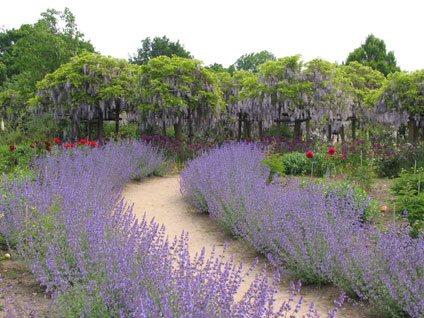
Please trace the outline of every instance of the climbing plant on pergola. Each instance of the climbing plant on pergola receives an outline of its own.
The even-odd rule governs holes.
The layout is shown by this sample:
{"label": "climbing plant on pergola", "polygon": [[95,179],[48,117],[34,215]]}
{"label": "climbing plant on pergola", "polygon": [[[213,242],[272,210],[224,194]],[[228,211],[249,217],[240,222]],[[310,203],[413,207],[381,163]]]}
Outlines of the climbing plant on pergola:
{"label": "climbing plant on pergola", "polygon": [[348,119],[352,117],[352,87],[349,81],[343,75],[339,67],[333,63],[320,59],[315,59],[308,62],[304,71],[305,78],[311,85],[311,93],[309,101],[309,114],[311,119],[326,127],[328,141],[331,141],[333,131],[339,132],[344,140],[344,127]]}
{"label": "climbing plant on pergola", "polygon": [[94,120],[98,123],[98,136],[101,137],[103,129],[103,121],[113,119],[116,123],[116,132],[119,128],[119,114],[123,111],[131,110],[135,76],[138,66],[130,65],[127,61],[104,56],[94,53],[85,53],[74,58],[68,63],[64,64],[54,72],[48,75],[37,84],[37,96],[31,103],[37,105],[40,111],[52,111],[56,118],[70,118],[72,122],[72,138],[78,137],[81,120],[87,121],[89,127]]}
{"label": "climbing plant on pergola", "polygon": [[202,129],[206,124],[216,120],[215,111],[223,106],[222,94],[215,74],[202,66],[201,62],[197,60],[178,57],[161,56],[150,60],[147,64],[142,65],[137,81],[137,92],[139,107],[143,120],[155,125],[162,125],[163,134],[166,134],[166,128],[173,125],[176,139],[181,139],[184,124],[187,124],[188,136],[190,141],[194,134],[194,129]]}
{"label": "climbing plant on pergola", "polygon": [[388,79],[376,93],[371,98],[376,105],[374,110],[377,115],[376,118],[381,122],[393,125],[397,127],[402,124],[407,124],[409,132],[409,140],[412,144],[417,141],[419,136],[419,127],[423,125],[424,109],[424,70],[420,70],[413,72],[398,72],[389,75]]}
{"label": "climbing plant on pergola", "polygon": [[348,80],[352,87],[352,96],[353,100],[352,107],[352,116],[350,117],[352,133],[352,139],[356,140],[356,128],[358,120],[366,121],[367,120],[370,122],[374,121],[373,104],[372,106],[367,102],[369,95],[373,93],[382,86],[385,80],[385,76],[379,71],[355,61],[353,61],[346,65],[339,66],[342,72],[342,76]]}
{"label": "climbing plant on pergola", "polygon": [[264,86],[264,95],[262,101],[263,105],[262,109],[265,111],[264,116],[268,117],[272,116],[274,121],[280,124],[283,120],[288,120],[294,123],[294,138],[301,138],[301,123],[310,119],[309,104],[309,97],[311,93],[312,84],[306,80],[303,74],[303,63],[299,55],[286,57],[273,61],[269,61],[263,64],[259,67],[258,82]]}

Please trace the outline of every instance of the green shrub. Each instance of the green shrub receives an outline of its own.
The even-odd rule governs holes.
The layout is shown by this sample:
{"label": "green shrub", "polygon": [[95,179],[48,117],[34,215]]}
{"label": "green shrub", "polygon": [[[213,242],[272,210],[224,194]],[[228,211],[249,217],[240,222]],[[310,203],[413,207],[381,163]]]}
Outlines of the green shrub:
{"label": "green shrub", "polygon": [[29,144],[23,144],[21,145],[17,145],[15,150],[13,151],[10,150],[10,145],[4,145],[0,146],[0,174],[18,173],[18,175],[30,173],[28,166],[30,162],[35,156],[40,154],[41,151],[30,148]]}
{"label": "green shrub", "polygon": [[419,167],[424,167],[424,144],[422,143],[418,145],[404,144],[398,145],[394,145],[385,153],[377,155],[375,162],[376,170],[379,176],[383,177],[387,177],[391,178],[398,177],[402,174],[402,170],[407,170],[413,168],[414,166]]}
{"label": "green shrub", "polygon": [[315,154],[312,159],[307,158],[305,153],[296,152],[292,152],[283,155],[282,159],[285,169],[285,173],[289,175],[312,175],[317,177],[321,177],[326,174],[327,170],[331,171],[334,166],[334,163],[326,159],[324,155],[320,154]]}
{"label": "green shrub", "polygon": [[283,155],[281,154],[272,154],[265,158],[262,162],[262,163],[270,168],[270,179],[275,175],[281,175],[281,176],[285,174],[285,167],[283,161]]}
{"label": "green shrub", "polygon": [[416,195],[421,192],[424,180],[424,168],[419,168],[416,170],[402,170],[399,178],[394,181],[392,188],[393,192],[397,195]]}
{"label": "green shrub", "polygon": [[424,193],[421,192],[416,195],[402,195],[396,198],[396,213],[400,216],[405,217],[411,227],[411,235],[415,237],[421,232],[424,227]]}
{"label": "green shrub", "polygon": [[288,174],[293,175],[303,175],[307,174],[311,172],[311,168],[312,162],[310,159],[308,159],[304,153],[295,152],[291,152],[283,155],[283,164],[285,168],[285,172]]}
{"label": "green shrub", "polygon": [[396,212],[399,216],[406,217],[411,228],[411,235],[417,236],[424,227],[424,194],[422,190],[422,181],[424,177],[424,169],[420,168],[415,171],[409,171],[403,170],[399,179],[395,181],[392,187],[393,192],[397,195],[396,200]]}
{"label": "green shrub", "polygon": [[368,191],[369,191],[374,180],[375,176],[374,168],[370,161],[365,164],[361,165],[355,165],[349,164],[345,166],[344,172],[346,176],[349,181],[355,183],[359,186]]}

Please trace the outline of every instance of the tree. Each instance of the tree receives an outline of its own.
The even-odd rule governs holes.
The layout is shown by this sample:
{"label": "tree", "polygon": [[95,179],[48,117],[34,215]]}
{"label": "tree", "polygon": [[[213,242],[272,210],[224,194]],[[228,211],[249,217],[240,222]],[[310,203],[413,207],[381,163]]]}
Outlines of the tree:
{"label": "tree", "polygon": [[127,61],[103,56],[99,54],[86,52],[63,65],[53,73],[49,74],[37,84],[37,98],[32,100],[32,104],[37,105],[45,111],[52,111],[57,118],[66,118],[70,117],[73,123],[72,130],[72,137],[77,137],[79,133],[79,124],[81,120],[86,120],[89,126],[94,119],[98,124],[98,136],[101,137],[104,119],[113,117],[116,123],[116,132],[119,128],[119,114],[124,110],[130,110],[134,93],[134,82],[138,67],[134,65],[130,65]]}
{"label": "tree", "polygon": [[219,87],[217,79],[214,73],[204,68],[198,60],[183,58],[175,56],[170,58],[166,56],[162,56],[149,60],[148,64],[142,65],[138,80],[138,86],[137,90],[140,97],[140,110],[143,116],[149,123],[162,125],[163,133],[166,134],[166,127],[170,125],[174,125],[175,137],[181,140],[183,124],[187,124],[189,141],[191,140],[194,134],[193,128],[201,128],[201,124],[208,119],[210,121],[214,120],[214,110],[222,106],[222,93]]}
{"label": "tree", "polygon": [[152,41],[149,36],[141,41],[141,48],[137,49],[137,54],[130,58],[130,63],[142,65],[147,63],[150,59],[161,56],[166,56],[171,57],[174,55],[184,58],[192,58],[190,52],[186,51],[179,41],[175,42],[172,41],[165,36],[161,37],[154,37]]}
{"label": "tree", "polygon": [[254,72],[258,72],[259,68],[259,64],[260,65],[268,61],[275,61],[276,57],[270,52],[265,50],[258,53],[251,53],[242,55],[234,64],[236,70],[242,70]]}
{"label": "tree", "polygon": [[228,69],[226,68],[221,64],[218,63],[214,63],[206,67],[208,69],[216,73],[225,72],[230,73]]}
{"label": "tree", "polygon": [[375,111],[377,115],[377,119],[382,122],[398,126],[401,124],[408,124],[409,132],[409,140],[412,144],[418,140],[419,130],[420,124],[424,115],[424,70],[419,70],[414,72],[399,72],[390,74],[388,79],[376,93],[371,96],[371,101],[375,103]]}
{"label": "tree", "polygon": [[349,54],[346,61],[346,64],[355,61],[372,68],[378,70],[386,76],[390,73],[400,71],[400,69],[397,65],[395,56],[393,51],[386,52],[386,46],[384,41],[370,34],[362,45]]}

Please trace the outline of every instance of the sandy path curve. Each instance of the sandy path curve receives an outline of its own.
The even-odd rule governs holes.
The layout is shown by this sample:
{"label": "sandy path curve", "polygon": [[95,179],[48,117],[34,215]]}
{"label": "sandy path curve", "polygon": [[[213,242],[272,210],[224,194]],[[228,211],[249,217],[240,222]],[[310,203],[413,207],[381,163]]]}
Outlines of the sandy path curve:
{"label": "sandy path curve", "polygon": [[[234,255],[236,261],[245,264],[245,269],[259,257],[257,252],[242,241],[233,239],[229,234],[225,233],[219,225],[206,214],[196,212],[183,198],[179,189],[179,175],[163,177],[155,177],[139,182],[129,182],[124,189],[124,197],[128,203],[134,204],[134,213],[141,219],[145,212],[148,219],[155,218],[156,222],[165,225],[169,237],[173,238],[180,235],[183,230],[189,233],[189,250],[192,255],[205,247],[208,254],[215,245],[217,252],[221,252],[225,243],[227,243],[227,255]],[[326,317],[327,312],[333,308],[333,301],[340,294],[336,288],[330,287],[319,288],[303,286],[301,292],[305,299],[303,308],[307,309],[308,304],[313,302],[321,317]],[[360,318],[373,317],[360,308],[347,305],[339,312],[338,317]],[[277,305],[290,297],[287,291],[289,287],[289,282],[283,278],[277,296]],[[255,275],[249,275],[241,287],[241,292],[245,291]],[[266,260],[260,258],[260,264],[267,264]],[[260,273],[260,266],[253,273]]]}

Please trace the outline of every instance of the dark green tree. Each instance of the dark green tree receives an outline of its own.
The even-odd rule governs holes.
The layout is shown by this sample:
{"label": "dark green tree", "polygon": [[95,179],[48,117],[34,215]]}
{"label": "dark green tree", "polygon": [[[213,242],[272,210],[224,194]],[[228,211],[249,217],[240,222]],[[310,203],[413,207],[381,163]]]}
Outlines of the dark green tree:
{"label": "dark green tree", "polygon": [[386,52],[386,46],[384,41],[376,37],[372,34],[370,34],[362,45],[349,54],[346,61],[346,65],[353,61],[356,61],[366,66],[368,66],[383,73],[386,77],[390,72],[391,73],[401,70],[397,65],[396,59],[393,51]]}
{"label": "dark green tree", "polygon": [[268,61],[275,61],[276,57],[270,52],[265,50],[258,53],[251,53],[242,55],[234,64],[235,69],[238,70],[244,70],[254,72],[258,72],[258,66]]}
{"label": "dark green tree", "polygon": [[79,32],[75,21],[75,17],[69,9],[65,8],[64,12],[50,9],[41,14],[41,18],[34,24],[24,24],[18,29],[0,31],[0,105],[5,111],[6,117],[11,121],[16,121],[17,113],[25,109],[28,100],[35,94],[37,81],[43,79],[45,75],[55,71],[62,64],[67,62],[74,56],[84,51],[94,51],[93,45],[83,39],[83,34]]}
{"label": "dark green tree", "polygon": [[93,45],[83,39],[83,34],[79,31],[75,22],[75,17],[69,9],[65,8],[63,12],[51,9],[41,14],[42,18],[33,25],[26,24],[17,29],[7,30],[0,33],[0,62],[7,66],[6,77],[0,84],[1,85],[8,81],[15,81],[14,77],[25,72],[25,77],[31,89],[35,90],[35,85],[37,81],[42,79],[45,75],[54,71],[62,64],[68,62],[70,58],[84,51],[94,51]]}
{"label": "dark green tree", "polygon": [[192,58],[190,53],[183,48],[185,47],[178,42],[180,41],[174,42],[172,41],[165,36],[161,37],[154,37],[153,40],[149,37],[148,37],[141,41],[141,48],[137,49],[137,53],[129,59],[130,63],[142,65],[147,63],[150,59],[161,56],[166,56],[171,57],[174,55],[185,58]]}

